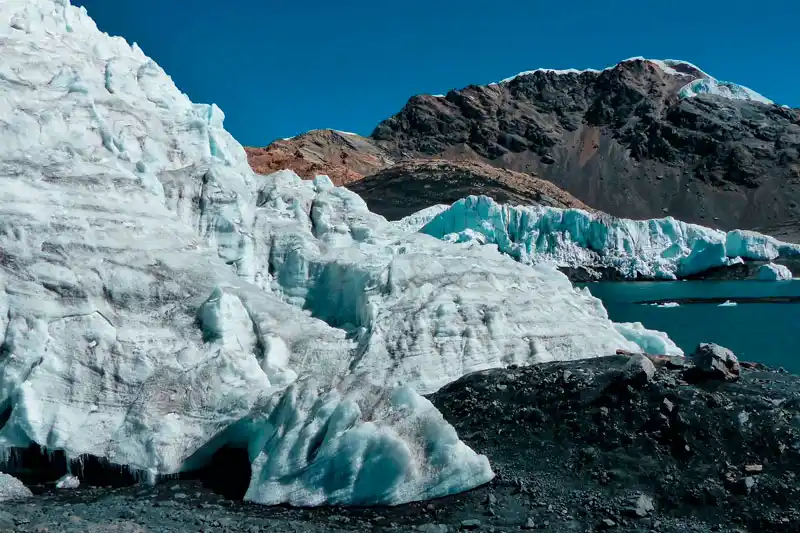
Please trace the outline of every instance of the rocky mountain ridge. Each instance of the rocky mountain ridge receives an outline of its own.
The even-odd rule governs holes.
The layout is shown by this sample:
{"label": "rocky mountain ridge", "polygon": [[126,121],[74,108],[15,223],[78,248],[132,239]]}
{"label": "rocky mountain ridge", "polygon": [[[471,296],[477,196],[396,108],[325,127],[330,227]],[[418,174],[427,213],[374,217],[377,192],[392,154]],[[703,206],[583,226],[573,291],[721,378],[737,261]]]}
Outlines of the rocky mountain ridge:
{"label": "rocky mountain ridge", "polygon": [[[530,71],[488,86],[473,85],[441,96],[421,95],[412,97],[400,112],[379,124],[369,138],[362,138],[365,148],[395,161],[432,158],[476,162],[540,177],[562,188],[590,206],[622,217],[649,218],[671,215],[683,220],[723,229],[744,228],[794,227],[800,220],[800,111],[774,104],[749,89],[716,80],[690,63],[635,58],[601,71]],[[320,165],[324,169],[339,163],[331,158]]]}

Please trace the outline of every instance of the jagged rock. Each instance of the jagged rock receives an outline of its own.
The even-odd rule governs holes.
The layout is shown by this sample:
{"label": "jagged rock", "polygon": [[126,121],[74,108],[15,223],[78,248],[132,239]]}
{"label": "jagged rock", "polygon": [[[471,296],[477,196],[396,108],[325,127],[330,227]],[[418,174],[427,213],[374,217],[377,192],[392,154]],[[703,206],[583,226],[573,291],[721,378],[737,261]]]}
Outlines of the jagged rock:
{"label": "jagged rock", "polygon": [[626,380],[633,383],[643,384],[650,380],[654,375],[656,370],[655,366],[649,358],[640,354],[630,356],[630,360],[623,366],[623,374]]}
{"label": "jagged rock", "polygon": [[701,343],[689,358],[693,365],[683,373],[687,379],[694,381],[705,379],[716,379],[720,380],[733,381],[738,379],[740,374],[740,366],[737,357],[728,349],[713,343]]}

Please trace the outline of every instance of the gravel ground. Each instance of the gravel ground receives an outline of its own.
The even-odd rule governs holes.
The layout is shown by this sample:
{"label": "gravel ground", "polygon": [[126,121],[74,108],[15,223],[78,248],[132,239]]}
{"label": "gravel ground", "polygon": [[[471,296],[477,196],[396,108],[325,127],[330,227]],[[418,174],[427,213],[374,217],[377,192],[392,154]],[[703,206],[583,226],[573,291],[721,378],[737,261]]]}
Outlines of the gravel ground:
{"label": "gravel ground", "polygon": [[206,479],[166,481],[154,487],[136,485],[116,488],[86,487],[68,491],[55,490],[51,483],[33,486],[34,498],[0,504],[0,531],[64,533],[135,532],[230,532],[413,531],[440,533],[463,530],[569,532],[574,531],[687,532],[800,531],[800,379],[793,375],[760,367],[741,368],[738,379],[724,369],[690,370],[678,360],[622,355],[595,360],[486,371],[467,376],[430,397],[469,445],[489,457],[498,476],[490,484],[461,495],[392,508],[348,509],[297,509],[254,505],[223,498],[221,486]]}

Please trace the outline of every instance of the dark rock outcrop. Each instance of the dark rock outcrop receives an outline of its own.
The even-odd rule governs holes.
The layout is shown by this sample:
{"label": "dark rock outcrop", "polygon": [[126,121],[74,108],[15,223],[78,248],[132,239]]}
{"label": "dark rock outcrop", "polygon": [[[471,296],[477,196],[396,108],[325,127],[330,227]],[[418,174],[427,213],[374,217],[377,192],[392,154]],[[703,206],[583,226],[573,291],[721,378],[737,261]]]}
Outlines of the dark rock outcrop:
{"label": "dark rock outcrop", "polygon": [[567,208],[591,209],[571,195],[549,182],[530,175],[498,168],[480,162],[436,160],[409,160],[394,165],[356,182],[348,184],[348,188],[364,198],[370,209],[392,220],[398,219],[430,206],[438,204],[449,204],[470,195],[487,195],[502,203],[516,205],[527,205],[536,204]]}
{"label": "dark rock outcrop", "polygon": [[523,75],[503,83],[452,91],[444,97],[414,96],[398,114],[380,124],[372,135],[380,145],[396,157],[422,157],[427,156],[469,158],[512,170],[533,173],[560,186],[594,208],[627,218],[652,218],[669,214],[682,220],[725,229],[778,227],[791,234],[800,215],[800,111],[779,106],[707,95],[679,99],[678,90],[702,72],[668,73],[651,61],[627,61],[601,72],[561,73],[541,71]]}

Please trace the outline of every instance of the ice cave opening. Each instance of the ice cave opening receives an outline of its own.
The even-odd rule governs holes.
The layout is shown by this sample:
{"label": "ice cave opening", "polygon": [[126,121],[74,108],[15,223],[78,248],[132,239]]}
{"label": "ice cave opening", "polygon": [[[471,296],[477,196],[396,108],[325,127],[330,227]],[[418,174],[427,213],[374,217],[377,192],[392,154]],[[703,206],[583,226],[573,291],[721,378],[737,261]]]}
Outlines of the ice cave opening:
{"label": "ice cave opening", "polygon": [[247,448],[227,445],[216,450],[206,465],[197,470],[181,475],[181,478],[197,480],[201,482],[203,486],[229,500],[243,500],[251,481],[251,464]]}
{"label": "ice cave opening", "polygon": [[68,459],[63,451],[51,451],[34,444],[26,448],[15,448],[7,451],[5,459],[0,465],[0,470],[17,478],[33,490],[51,485],[68,473],[80,479],[82,485],[100,487],[111,487],[115,488],[134,485],[141,481],[141,476],[124,466],[111,463],[104,459],[89,455]]}

